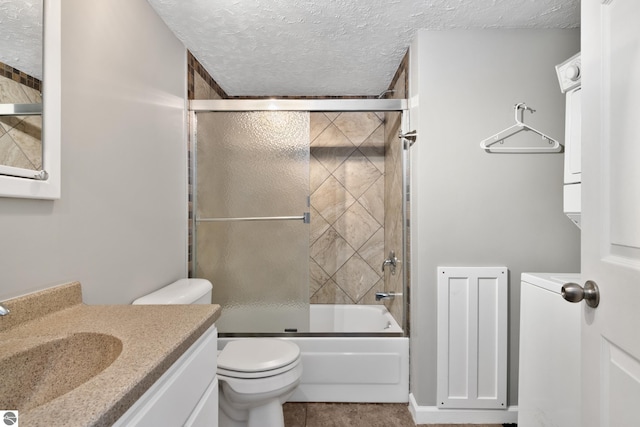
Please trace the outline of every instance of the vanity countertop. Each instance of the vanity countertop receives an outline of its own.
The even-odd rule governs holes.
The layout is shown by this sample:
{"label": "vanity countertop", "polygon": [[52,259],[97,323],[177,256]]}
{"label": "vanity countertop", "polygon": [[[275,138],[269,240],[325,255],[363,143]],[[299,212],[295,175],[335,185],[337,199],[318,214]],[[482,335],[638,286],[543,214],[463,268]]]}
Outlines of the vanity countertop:
{"label": "vanity countertop", "polygon": [[[220,316],[220,305],[83,305],[80,283],[75,282],[3,302],[12,312],[0,318],[0,360],[6,360],[1,377],[11,377],[11,360],[21,360],[13,355],[53,339],[66,338],[78,333],[95,334],[104,334],[117,338],[122,344],[120,353],[112,363],[99,373],[80,385],[52,400],[24,411],[19,407],[8,407],[0,392],[0,407],[4,410],[19,410],[19,422],[26,426],[110,426],[128,410],[142,395]],[[45,374],[48,363],[43,361]]]}

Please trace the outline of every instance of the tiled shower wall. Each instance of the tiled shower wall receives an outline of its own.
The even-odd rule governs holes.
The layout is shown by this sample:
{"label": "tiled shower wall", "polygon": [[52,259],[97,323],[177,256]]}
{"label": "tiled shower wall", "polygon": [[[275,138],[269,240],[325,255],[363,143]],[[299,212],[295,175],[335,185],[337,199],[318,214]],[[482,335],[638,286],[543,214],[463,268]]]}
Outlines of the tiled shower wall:
{"label": "tiled shower wall", "polygon": [[[384,291],[403,295],[384,302],[386,307],[397,321],[402,325],[404,319],[405,331],[408,335],[408,316],[409,304],[403,304],[409,301],[409,280],[407,276],[407,287],[403,287],[403,271],[408,271],[408,263],[409,257],[406,251],[408,246],[403,239],[403,220],[408,222],[403,213],[403,198],[409,194],[408,189],[403,189],[403,174],[408,172],[402,167],[403,141],[397,137],[402,127],[402,114],[397,112],[386,112],[385,117],[385,192],[384,253],[387,257],[390,251],[394,251],[396,257],[400,260],[395,274],[391,274],[390,269],[386,269],[384,280]],[[406,98],[408,54],[406,54],[391,85],[393,92],[389,93],[389,98],[399,99]],[[410,210],[406,209],[407,215]],[[406,307],[407,312],[403,313]]]}
{"label": "tiled shower wall", "polygon": [[383,113],[344,112],[340,113],[311,113],[311,153],[310,172],[311,214],[310,251],[310,287],[311,303],[346,304],[375,303],[374,294],[384,289],[384,283],[381,268],[383,259],[385,211],[384,207],[385,171],[384,152],[385,130]]}
{"label": "tiled shower wall", "polygon": [[[311,113],[311,157],[310,168],[311,180],[310,287],[311,303],[338,304],[381,304],[375,301],[375,292],[391,292],[403,295],[383,302],[398,322],[408,324],[408,309],[404,313],[405,303],[409,299],[408,290],[403,288],[403,270],[409,268],[402,231],[404,198],[402,157],[403,153],[402,142],[398,137],[403,116],[399,112],[379,113]],[[386,98],[406,99],[408,52],[400,65]],[[383,274],[381,264],[392,249],[400,261],[395,275],[387,268]]]}
{"label": "tiled shower wall", "polygon": [[[405,257],[402,238],[402,184],[401,143],[397,136],[400,129],[401,113],[311,113],[310,193],[311,197],[310,257],[310,289],[311,303],[345,304],[381,304],[375,301],[375,292],[402,292],[402,271],[408,267]],[[193,56],[189,54],[189,99],[210,99],[229,98]],[[408,53],[401,63],[390,87],[394,91],[387,94],[386,98],[406,98]],[[401,261],[395,275],[382,272],[381,265],[391,249]],[[406,294],[401,298],[383,302],[400,324],[403,319],[403,300],[410,296]],[[191,253],[189,257],[191,273]]]}
{"label": "tiled shower wall", "polygon": [[[38,170],[42,169],[42,115],[35,116],[6,116],[0,117],[0,164],[27,169]],[[41,103],[42,99],[40,91],[41,83],[40,81],[0,62],[0,103],[20,104],[29,103]]]}

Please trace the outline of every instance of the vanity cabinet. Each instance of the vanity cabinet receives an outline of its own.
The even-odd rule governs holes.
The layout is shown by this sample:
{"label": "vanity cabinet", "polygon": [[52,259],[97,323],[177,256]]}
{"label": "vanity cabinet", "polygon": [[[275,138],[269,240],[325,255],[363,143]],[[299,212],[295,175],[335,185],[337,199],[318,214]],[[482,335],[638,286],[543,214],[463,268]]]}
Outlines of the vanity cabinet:
{"label": "vanity cabinet", "polygon": [[213,324],[146,392],[142,396],[113,426],[119,427],[130,426],[144,427],[149,426],[176,426],[180,425],[197,427],[202,426],[218,426],[218,384],[216,376],[217,360],[217,330]]}

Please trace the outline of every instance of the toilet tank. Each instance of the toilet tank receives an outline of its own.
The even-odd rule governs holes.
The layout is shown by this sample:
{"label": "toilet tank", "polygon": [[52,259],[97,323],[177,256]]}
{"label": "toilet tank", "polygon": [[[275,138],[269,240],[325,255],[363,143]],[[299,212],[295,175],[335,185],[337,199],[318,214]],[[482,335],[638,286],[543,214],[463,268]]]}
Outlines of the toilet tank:
{"label": "toilet tank", "polygon": [[135,300],[132,304],[137,305],[145,305],[192,304],[212,304],[211,298],[212,285],[207,279],[189,278],[187,279],[181,279],[147,295],[141,297]]}

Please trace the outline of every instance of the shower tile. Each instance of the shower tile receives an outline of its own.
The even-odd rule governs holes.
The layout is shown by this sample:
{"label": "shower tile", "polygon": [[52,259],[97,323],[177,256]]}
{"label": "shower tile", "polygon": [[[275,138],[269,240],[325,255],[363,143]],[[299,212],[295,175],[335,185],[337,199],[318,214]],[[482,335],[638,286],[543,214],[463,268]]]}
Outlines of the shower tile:
{"label": "shower tile", "polygon": [[362,205],[380,224],[384,224],[385,210],[385,190],[384,186],[385,180],[385,176],[380,176],[376,182],[361,196],[358,200]]}
{"label": "shower tile", "polygon": [[342,133],[338,127],[333,124],[329,124],[315,139],[314,137],[311,143],[311,147],[337,147],[348,146],[355,147],[347,137]]}
{"label": "shower tile", "polygon": [[329,120],[333,122],[336,118],[340,116],[341,113],[333,112],[325,112],[324,114]]}
{"label": "shower tile", "polygon": [[380,124],[367,138],[359,147],[365,146],[374,147],[384,147],[385,143],[385,124]]}
{"label": "shower tile", "polygon": [[42,125],[42,116],[31,116],[24,119],[8,132],[24,154],[36,169],[40,169],[42,165],[42,160],[43,156],[42,149],[42,139],[41,135]]}
{"label": "shower tile", "polygon": [[332,280],[330,280],[312,296],[309,303],[316,304],[352,304],[355,302]]}
{"label": "shower tile", "polygon": [[330,280],[330,276],[311,258],[309,263],[310,285],[310,295],[312,295],[316,292],[326,283]]}
{"label": "shower tile", "polygon": [[360,256],[356,254],[347,261],[334,275],[333,279],[349,296],[352,300],[357,301],[361,298],[376,284],[380,277]]}
{"label": "shower tile", "polygon": [[199,99],[210,99],[210,86],[200,74],[196,72],[194,75],[194,99],[198,100]]}
{"label": "shower tile", "polygon": [[374,271],[381,273],[381,265],[385,258],[384,247],[384,229],[380,228],[364,245],[358,249],[358,253]]}
{"label": "shower tile", "polygon": [[331,120],[323,113],[310,113],[310,139],[312,146],[314,140],[331,124]]}
{"label": "shower tile", "polygon": [[331,224],[335,222],[337,218],[343,214],[356,200],[332,175],[311,195],[311,204],[325,220]]}
{"label": "shower tile", "polygon": [[365,305],[383,305],[382,301],[375,301],[375,294],[378,292],[384,292],[384,279],[381,278],[357,303]]}
{"label": "shower tile", "polygon": [[384,127],[382,124],[368,139],[359,146],[359,149],[380,172],[384,173],[385,169],[385,156],[384,133]]}
{"label": "shower tile", "polygon": [[25,86],[17,82],[3,76],[0,76],[0,99],[7,103],[19,103],[17,104],[30,103],[29,97],[28,97],[24,90]]}
{"label": "shower tile", "polygon": [[356,252],[349,245],[346,240],[341,237],[333,228],[329,228],[310,248],[310,255],[327,274],[332,275]]}
{"label": "shower tile", "polygon": [[42,101],[42,95],[40,91],[27,86],[22,85],[22,88],[29,100],[33,103],[41,103]]}
{"label": "shower tile", "polygon": [[376,168],[360,150],[356,150],[350,157],[337,168],[333,174],[338,180],[354,197],[358,198],[381,176],[381,172]]}
{"label": "shower tile", "polygon": [[324,232],[326,232],[330,225],[312,206],[310,209],[311,220],[310,227],[310,242],[311,246]]}
{"label": "shower tile", "polygon": [[381,226],[360,204],[356,202],[339,218],[336,221],[333,226],[338,233],[356,250],[361,247],[364,243],[368,241]]}
{"label": "shower tile", "polygon": [[329,171],[318,160],[312,153],[310,156],[310,163],[309,167],[310,171],[310,192],[312,193],[331,175]]}
{"label": "shower tile", "polygon": [[397,156],[403,146],[400,144],[392,144],[393,141],[398,141],[397,136],[401,128],[401,114],[397,112],[389,112],[385,114],[387,118],[385,122],[385,138],[384,138],[387,148],[393,150],[386,153],[388,155],[386,157],[395,163],[397,159]]}
{"label": "shower tile", "polygon": [[35,169],[34,167],[12,138],[10,134],[7,133],[0,138],[0,164],[27,169]]}
{"label": "shower tile", "polygon": [[329,125],[311,144],[310,151],[322,164],[329,172],[333,172],[355,151],[356,147],[334,125]]}
{"label": "shower tile", "polygon": [[9,131],[10,130],[20,123],[21,121],[25,116],[0,116],[0,125],[5,131]]}
{"label": "shower tile", "polygon": [[394,88],[395,92],[393,94],[393,98],[397,99],[406,97],[406,72],[402,71],[396,83]]}
{"label": "shower tile", "polygon": [[312,147],[310,151],[317,159],[329,172],[333,172],[355,151],[355,147],[351,145],[345,145],[347,146],[335,147]]}
{"label": "shower tile", "polygon": [[344,112],[332,122],[339,128],[342,133],[348,137],[351,142],[357,146],[364,142],[382,122],[376,114],[372,112]]}

